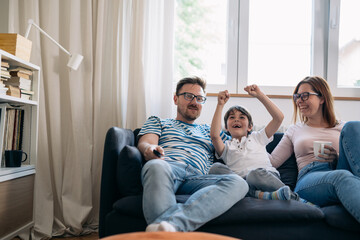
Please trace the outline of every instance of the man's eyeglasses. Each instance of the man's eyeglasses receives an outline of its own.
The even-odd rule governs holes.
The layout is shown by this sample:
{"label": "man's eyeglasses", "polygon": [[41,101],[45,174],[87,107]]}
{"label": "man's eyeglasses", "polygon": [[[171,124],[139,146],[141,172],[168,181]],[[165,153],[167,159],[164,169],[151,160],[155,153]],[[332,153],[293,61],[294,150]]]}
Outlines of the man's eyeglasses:
{"label": "man's eyeglasses", "polygon": [[303,99],[301,100],[304,101],[308,100],[310,95],[315,95],[319,96],[319,94],[318,93],[306,92],[302,92],[304,93],[299,94],[301,93],[293,94],[293,100],[296,102],[299,98]]}
{"label": "man's eyeglasses", "polygon": [[184,99],[188,101],[192,101],[195,97],[196,98],[196,102],[200,104],[204,104],[206,101],[206,97],[199,95],[195,95],[191,93],[185,92],[177,95],[179,96],[184,95]]}

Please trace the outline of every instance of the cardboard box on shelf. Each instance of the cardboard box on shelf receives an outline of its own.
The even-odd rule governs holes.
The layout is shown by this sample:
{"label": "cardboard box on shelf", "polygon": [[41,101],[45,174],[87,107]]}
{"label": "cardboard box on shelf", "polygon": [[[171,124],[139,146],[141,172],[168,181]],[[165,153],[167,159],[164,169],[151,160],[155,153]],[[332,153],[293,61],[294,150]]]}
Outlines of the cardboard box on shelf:
{"label": "cardboard box on shelf", "polygon": [[29,62],[31,53],[32,42],[24,37],[18,34],[14,33],[0,33],[0,49],[1,49],[14,55],[28,62]]}

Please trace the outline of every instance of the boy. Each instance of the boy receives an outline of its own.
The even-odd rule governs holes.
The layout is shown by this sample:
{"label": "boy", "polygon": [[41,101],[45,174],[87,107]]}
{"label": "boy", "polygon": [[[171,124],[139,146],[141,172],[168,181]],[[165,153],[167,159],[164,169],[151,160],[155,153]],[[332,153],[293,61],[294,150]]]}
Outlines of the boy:
{"label": "boy", "polygon": [[230,97],[227,90],[219,93],[218,98],[218,102],[212,122],[210,135],[216,151],[216,156],[224,161],[225,165],[216,162],[210,169],[209,174],[221,174],[234,172],[245,179],[249,186],[249,195],[253,197],[265,199],[278,199],[283,200],[298,199],[298,196],[294,193],[281,181],[279,172],[272,166],[266,150],[266,145],[272,141],[274,133],[278,130],[283,120],[284,116],[280,109],[263,93],[257,85],[251,85],[243,88],[250,95],[257,98],[265,107],[272,117],[272,120],[268,123],[266,127],[257,132],[252,131],[253,125],[252,118],[249,112],[245,109],[239,106],[235,106],[229,109],[225,115],[224,119],[225,123],[225,128],[230,134],[232,138],[224,143],[220,137],[221,127],[221,118],[223,107]]}

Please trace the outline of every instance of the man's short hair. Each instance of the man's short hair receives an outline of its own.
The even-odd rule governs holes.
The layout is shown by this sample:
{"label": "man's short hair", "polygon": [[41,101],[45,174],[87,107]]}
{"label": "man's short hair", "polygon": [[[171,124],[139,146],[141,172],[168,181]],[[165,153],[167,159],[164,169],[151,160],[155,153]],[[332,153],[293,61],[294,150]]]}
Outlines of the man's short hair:
{"label": "man's short hair", "polygon": [[205,92],[206,85],[206,81],[199,77],[195,76],[191,77],[187,77],[180,80],[177,84],[176,91],[176,95],[178,95],[180,90],[183,86],[183,85],[188,84],[196,84],[200,86],[203,90]]}

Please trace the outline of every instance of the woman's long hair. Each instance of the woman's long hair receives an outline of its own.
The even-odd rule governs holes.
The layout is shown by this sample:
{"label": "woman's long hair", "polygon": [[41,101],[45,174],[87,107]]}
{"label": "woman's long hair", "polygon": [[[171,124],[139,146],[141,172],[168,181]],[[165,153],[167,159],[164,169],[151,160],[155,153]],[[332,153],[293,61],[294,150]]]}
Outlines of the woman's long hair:
{"label": "woman's long hair", "polygon": [[[306,83],[310,85],[313,91],[320,95],[317,97],[320,97],[324,99],[324,103],[322,105],[322,112],[324,120],[328,123],[328,127],[330,128],[335,126],[339,123],[336,119],[334,108],[334,102],[332,94],[329,86],[327,82],[324,78],[317,76],[310,76],[306,77],[298,83],[294,91],[294,94],[298,93],[298,90],[301,85]],[[293,122],[296,123],[297,117],[299,114],[299,118],[301,122],[305,123],[309,120],[308,119],[307,117],[300,114],[300,112],[298,115],[298,107],[295,101],[293,101],[294,107]]]}

